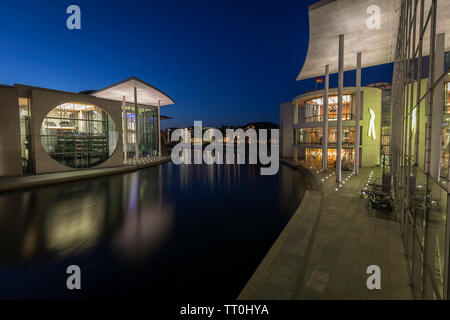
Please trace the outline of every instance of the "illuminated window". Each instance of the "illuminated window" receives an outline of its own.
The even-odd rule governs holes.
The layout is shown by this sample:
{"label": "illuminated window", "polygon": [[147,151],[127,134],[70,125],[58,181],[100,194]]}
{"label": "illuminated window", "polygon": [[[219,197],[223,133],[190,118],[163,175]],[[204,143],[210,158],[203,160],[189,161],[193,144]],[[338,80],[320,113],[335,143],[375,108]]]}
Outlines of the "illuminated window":
{"label": "illuminated window", "polygon": [[[158,131],[157,110],[155,107],[143,106],[138,105],[138,110],[139,113],[138,118],[139,148],[140,157],[156,156],[158,153]],[[127,141],[127,154],[128,158],[134,158],[136,154],[136,116],[135,114],[136,110],[134,105],[126,105]]]}
{"label": "illuminated window", "polygon": [[[354,140],[355,136],[354,131],[354,127],[343,127],[342,130],[342,143],[345,144],[354,144]],[[337,142],[337,129],[338,128],[334,127],[333,128],[329,128],[328,133],[328,143],[331,144],[336,144]]]}
{"label": "illuminated window", "polygon": [[321,144],[322,142],[322,128],[303,128],[301,129],[297,129],[296,142],[296,144]]}
{"label": "illuminated window", "polygon": [[446,103],[446,107],[445,109],[446,113],[450,113],[450,82],[447,82],[445,85],[445,89]]}
{"label": "illuminated window", "polygon": [[[318,148],[305,148],[305,158],[307,165],[320,166],[322,162],[322,149]],[[342,165],[343,170],[350,169],[353,165],[354,153],[354,149],[343,148],[341,153]],[[337,150],[329,147],[328,152],[327,162],[328,166],[332,167],[336,165],[336,160]]]}
{"label": "illuminated window", "polygon": [[117,132],[113,121],[109,115],[103,110],[96,106],[87,104],[70,102],[58,106],[49,112],[42,122],[41,129],[41,141],[44,148],[52,158],[64,165],[74,168],[86,168],[93,167],[107,160],[113,153],[117,144]]}
{"label": "illuminated window", "polygon": [[[323,121],[323,98],[315,98],[307,101],[305,107],[305,122],[318,122]],[[344,95],[343,97],[342,114],[343,112],[342,120],[352,120],[352,95]],[[328,100],[328,119],[332,121],[337,119],[338,96],[331,96]]]}
{"label": "illuminated window", "polygon": [[31,134],[31,130],[30,121],[31,117],[30,102],[28,98],[18,98],[19,105],[20,127],[21,150],[22,162],[23,173],[29,173],[33,171],[32,159]]}

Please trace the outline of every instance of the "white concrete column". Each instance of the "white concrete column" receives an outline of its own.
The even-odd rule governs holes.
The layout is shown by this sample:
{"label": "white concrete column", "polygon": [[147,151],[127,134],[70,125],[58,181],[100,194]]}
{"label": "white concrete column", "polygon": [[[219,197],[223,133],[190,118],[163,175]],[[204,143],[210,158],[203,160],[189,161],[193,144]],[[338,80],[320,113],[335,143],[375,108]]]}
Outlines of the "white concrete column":
{"label": "white concrete column", "polygon": [[123,138],[124,158],[124,162],[126,163],[128,159],[128,153],[127,155],[128,149],[128,139],[127,122],[126,103],[126,98],[127,97],[123,96],[122,106],[123,130]]}
{"label": "white concrete column", "polygon": [[356,93],[355,97],[356,101],[355,108],[356,108],[355,113],[355,131],[354,140],[355,138],[354,145],[354,174],[358,176],[359,170],[359,152],[360,130],[360,120],[361,98],[361,52],[357,52],[357,57],[356,82]]}
{"label": "white concrete column", "polygon": [[140,158],[139,145],[139,116],[138,112],[137,95],[137,89],[138,88],[134,87],[134,95],[135,113],[135,133],[136,137],[135,142],[135,152],[136,154],[135,159],[136,159]]}
{"label": "white concrete column", "polygon": [[336,167],[336,182],[341,182],[341,165],[342,143],[342,119],[343,109],[342,111],[343,103],[343,94],[344,72],[344,35],[339,35],[339,53],[338,76],[338,95],[337,130],[337,144]]}
{"label": "white concrete column", "polygon": [[[433,178],[439,181],[440,171],[441,139],[441,125],[443,121],[444,95],[444,83],[443,81],[436,86],[433,92],[432,118],[431,139],[431,155],[430,172]],[[441,33],[436,36],[434,74],[436,78],[443,74],[444,70],[445,46],[445,34]]]}
{"label": "white concrete column", "polygon": [[329,86],[329,65],[325,65],[325,84],[323,102],[323,124],[322,147],[322,167],[323,171],[327,171],[328,145],[328,108]]}
{"label": "white concrete column", "polygon": [[298,100],[296,100],[294,112],[294,125],[298,125],[299,121],[299,114],[298,109],[299,105]]}
{"label": "white concrete column", "polygon": [[162,156],[161,139],[161,128],[160,111],[160,100],[158,100],[158,156],[160,157]]}
{"label": "white concrete column", "polygon": [[[294,126],[297,125],[298,125],[299,121],[299,109],[298,111],[299,104],[298,100],[296,100],[294,108]],[[294,160],[296,164],[298,161],[298,149],[296,145],[297,143],[297,129],[294,129]]]}

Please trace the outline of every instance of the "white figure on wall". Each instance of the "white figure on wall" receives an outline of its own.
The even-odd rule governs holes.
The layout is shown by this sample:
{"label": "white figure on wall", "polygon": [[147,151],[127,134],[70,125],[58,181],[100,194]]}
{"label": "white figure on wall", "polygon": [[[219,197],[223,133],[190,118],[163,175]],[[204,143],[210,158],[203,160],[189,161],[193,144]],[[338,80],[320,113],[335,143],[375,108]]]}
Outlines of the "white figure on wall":
{"label": "white figure on wall", "polygon": [[369,122],[369,126],[368,135],[370,138],[371,136],[374,141],[376,139],[375,126],[375,114],[373,110],[374,109],[369,108],[369,112],[371,117]]}

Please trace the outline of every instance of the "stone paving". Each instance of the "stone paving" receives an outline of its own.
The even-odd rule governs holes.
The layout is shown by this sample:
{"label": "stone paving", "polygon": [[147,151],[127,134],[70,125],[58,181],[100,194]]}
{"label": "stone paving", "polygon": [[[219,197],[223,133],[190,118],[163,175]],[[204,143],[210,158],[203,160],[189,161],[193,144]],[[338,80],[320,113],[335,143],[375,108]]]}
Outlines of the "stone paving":
{"label": "stone paving", "polygon": [[[364,188],[373,170],[373,177],[382,175],[380,169],[361,169],[359,176],[350,176],[351,172],[342,172],[343,181],[348,178],[342,187],[336,186],[334,173],[320,173],[316,175],[321,185],[321,191],[307,191],[301,204],[290,221],[251,278],[238,298],[242,300],[297,299],[348,299],[355,300],[378,299],[412,299],[399,225],[392,213],[379,211],[374,214],[373,209],[368,209],[368,199],[360,199],[360,190]],[[378,265],[381,270],[381,290],[368,290],[366,283],[368,276],[366,268],[371,265]]]}

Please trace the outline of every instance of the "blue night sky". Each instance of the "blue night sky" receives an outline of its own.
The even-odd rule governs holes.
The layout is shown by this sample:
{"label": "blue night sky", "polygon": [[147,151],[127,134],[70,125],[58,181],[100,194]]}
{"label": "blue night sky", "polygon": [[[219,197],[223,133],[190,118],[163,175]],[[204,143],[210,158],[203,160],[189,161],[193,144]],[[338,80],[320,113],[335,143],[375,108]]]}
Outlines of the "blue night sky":
{"label": "blue night sky", "polygon": [[[0,32],[1,37],[0,56],[1,65],[0,84],[10,84],[19,83],[74,92],[91,89],[99,89],[131,76],[136,76],[164,91],[176,101],[175,105],[162,108],[162,114],[175,117],[162,123],[164,127],[176,127],[193,125],[193,120],[203,120],[204,125],[218,126],[222,124],[238,125],[253,121],[279,122],[279,104],[289,100],[305,91],[314,89],[314,79],[296,82],[295,79],[303,64],[306,55],[309,35],[308,6],[317,0],[298,1],[288,0],[267,1],[243,0],[178,1],[94,0],[58,1],[54,0],[32,1],[1,1]],[[363,84],[379,81],[391,82],[392,65],[387,65],[363,71]],[[72,4],[80,5],[82,15],[82,30],[68,30],[66,26],[66,8]],[[345,85],[354,85],[354,71],[346,73]],[[331,86],[337,86],[336,76],[331,76]]]}

